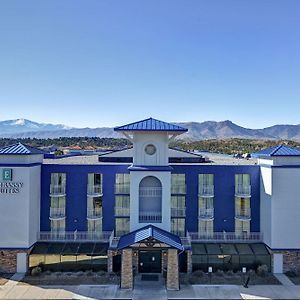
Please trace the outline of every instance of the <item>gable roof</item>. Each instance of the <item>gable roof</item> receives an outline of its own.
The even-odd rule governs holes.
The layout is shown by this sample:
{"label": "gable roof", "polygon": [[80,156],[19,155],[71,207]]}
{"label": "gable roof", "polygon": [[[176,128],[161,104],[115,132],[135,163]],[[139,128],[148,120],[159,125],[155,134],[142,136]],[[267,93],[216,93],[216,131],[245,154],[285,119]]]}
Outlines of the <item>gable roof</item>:
{"label": "gable roof", "polygon": [[296,148],[289,147],[285,145],[280,145],[276,146],[265,149],[262,150],[252,154],[251,156],[256,157],[261,157],[266,156],[270,157],[283,156],[300,156],[300,150]]}
{"label": "gable roof", "polygon": [[146,239],[150,238],[154,238],[155,240],[159,241],[179,250],[184,250],[184,248],[181,242],[181,240],[178,236],[157,227],[152,225],[148,225],[144,227],[129,233],[120,237],[117,247],[118,250],[120,250],[128,247],[136,243],[141,242]]}
{"label": "gable roof", "polygon": [[45,154],[45,152],[37,148],[32,147],[21,143],[16,143],[18,144],[15,144],[1,148],[0,149],[0,155],[24,155],[41,154]]}
{"label": "gable roof", "polygon": [[180,126],[169,123],[164,122],[153,118],[149,118],[147,119],[143,120],[132,123],[114,128],[115,131],[158,131],[179,132],[186,132],[189,130]]}

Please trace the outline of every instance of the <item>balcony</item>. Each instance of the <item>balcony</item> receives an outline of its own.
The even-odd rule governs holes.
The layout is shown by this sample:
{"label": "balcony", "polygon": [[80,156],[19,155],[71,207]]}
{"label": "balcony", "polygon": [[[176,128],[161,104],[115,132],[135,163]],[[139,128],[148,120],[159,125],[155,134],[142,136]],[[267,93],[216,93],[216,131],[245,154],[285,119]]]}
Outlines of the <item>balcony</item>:
{"label": "balcony", "polygon": [[237,185],[235,188],[235,196],[240,197],[251,197],[251,186],[249,185]]}
{"label": "balcony", "polygon": [[202,185],[204,186],[199,186],[198,195],[198,196],[203,197],[214,197],[214,185]]}
{"label": "balcony", "polygon": [[171,208],[171,217],[185,217],[186,215],[186,209],[185,207],[183,208]]}
{"label": "balcony", "polygon": [[71,242],[75,241],[78,242],[108,242],[110,238],[112,232],[110,231],[93,232],[79,231],[69,232],[65,231],[55,232],[49,232],[43,231],[45,232],[38,232],[37,240],[40,241],[47,242],[49,241],[54,242],[58,242],[62,241]]}
{"label": "balcony", "polygon": [[214,217],[214,208],[200,208],[199,211],[199,216],[197,216],[201,219],[213,219]]}
{"label": "balcony", "polygon": [[128,183],[123,183],[121,184],[116,184],[115,187],[115,194],[130,194],[130,184]]}
{"label": "balcony", "polygon": [[65,211],[65,207],[61,208],[56,208],[50,207],[50,214],[49,219],[52,220],[61,220],[65,218],[66,216]]}
{"label": "balcony", "polygon": [[160,223],[162,220],[162,216],[161,212],[140,212],[139,215],[139,222],[142,223]]}
{"label": "balcony", "polygon": [[235,211],[235,218],[241,220],[250,220],[251,218],[251,208],[236,208]]}
{"label": "balcony", "polygon": [[87,189],[87,195],[93,197],[99,197],[103,195],[102,189],[102,185],[92,185],[88,184]]}
{"label": "balcony", "polygon": [[129,217],[130,215],[130,208],[128,207],[115,207],[115,217]]}
{"label": "balcony", "polygon": [[59,197],[67,196],[66,195],[66,189],[65,185],[52,185],[51,183],[50,188],[50,196]]}
{"label": "balcony", "polygon": [[245,233],[238,234],[234,232],[215,232],[207,234],[203,233],[195,232],[193,233],[189,233],[189,234],[191,241],[196,243],[199,242],[210,242],[231,243],[249,243],[253,242],[254,243],[263,241],[263,234],[259,232],[255,232]]}
{"label": "balcony", "polygon": [[102,208],[95,208],[91,209],[88,209],[87,212],[87,219],[91,220],[100,219],[103,217]]}
{"label": "balcony", "polygon": [[180,184],[172,184],[171,187],[171,194],[186,194],[186,185],[184,184],[178,185]]}
{"label": "balcony", "polygon": [[162,188],[160,187],[140,187],[139,190],[139,196],[141,197],[145,197],[149,198],[153,197],[154,198],[161,197],[162,193]]}

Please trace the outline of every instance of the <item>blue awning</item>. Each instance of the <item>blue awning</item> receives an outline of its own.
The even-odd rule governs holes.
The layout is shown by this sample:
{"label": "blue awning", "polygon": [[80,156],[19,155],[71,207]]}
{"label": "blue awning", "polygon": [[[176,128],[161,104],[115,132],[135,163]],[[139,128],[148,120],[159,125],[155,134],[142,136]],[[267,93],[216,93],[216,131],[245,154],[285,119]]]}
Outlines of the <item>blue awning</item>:
{"label": "blue awning", "polygon": [[148,225],[135,231],[129,233],[120,237],[120,239],[118,243],[117,248],[119,250],[126,248],[136,243],[138,243],[150,238],[154,238],[153,239],[177,249],[183,251],[184,249],[180,237],[157,227],[152,225]]}

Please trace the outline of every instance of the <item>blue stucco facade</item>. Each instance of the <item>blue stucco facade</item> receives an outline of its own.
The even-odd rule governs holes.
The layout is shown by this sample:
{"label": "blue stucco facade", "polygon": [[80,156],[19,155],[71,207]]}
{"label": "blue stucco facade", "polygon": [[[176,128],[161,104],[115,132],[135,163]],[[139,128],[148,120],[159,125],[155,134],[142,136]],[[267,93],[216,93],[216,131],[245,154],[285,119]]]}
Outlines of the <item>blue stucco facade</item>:
{"label": "blue stucco facade", "polygon": [[[256,165],[196,165],[191,164],[187,165],[172,165],[172,173],[184,173],[186,177],[186,230],[193,232],[198,231],[198,174],[207,173],[214,174],[214,189],[215,193],[214,202],[214,232],[221,232],[224,230],[228,232],[234,232],[235,224],[235,174],[248,173],[251,177],[251,232],[260,232],[260,179],[260,168]],[[87,189],[88,173],[103,173],[103,231],[110,231],[114,229],[115,223],[114,213],[115,199],[114,189],[116,173],[129,173],[128,168],[130,164],[73,165],[55,164],[42,164],[41,191],[41,215],[40,226],[41,231],[50,231],[49,211],[50,203],[50,198],[49,193],[50,187],[51,173],[66,173],[66,191],[67,195],[66,199],[66,231],[87,231],[87,226],[86,212],[87,210]]]}

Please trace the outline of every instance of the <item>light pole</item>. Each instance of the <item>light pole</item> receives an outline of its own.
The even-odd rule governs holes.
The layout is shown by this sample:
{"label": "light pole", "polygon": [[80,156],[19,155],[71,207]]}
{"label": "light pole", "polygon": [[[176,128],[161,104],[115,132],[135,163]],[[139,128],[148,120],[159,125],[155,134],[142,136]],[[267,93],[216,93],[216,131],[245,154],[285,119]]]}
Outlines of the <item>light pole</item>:
{"label": "light pole", "polygon": [[208,266],[209,279],[211,285],[212,270],[213,271],[211,266],[209,268]]}

